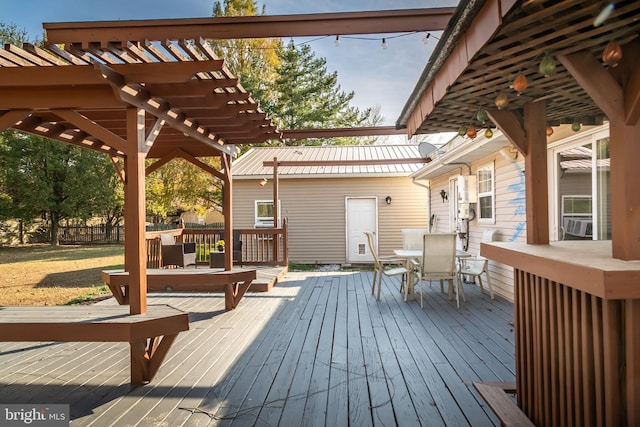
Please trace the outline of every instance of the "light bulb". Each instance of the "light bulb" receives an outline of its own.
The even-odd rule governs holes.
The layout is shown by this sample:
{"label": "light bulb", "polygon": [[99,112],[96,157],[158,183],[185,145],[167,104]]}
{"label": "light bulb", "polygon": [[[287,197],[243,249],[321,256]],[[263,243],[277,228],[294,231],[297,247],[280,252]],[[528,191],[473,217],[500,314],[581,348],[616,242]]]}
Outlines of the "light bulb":
{"label": "light bulb", "polygon": [[429,39],[430,37],[430,33],[426,33],[425,37],[422,39],[422,43],[425,45],[428,44]]}
{"label": "light bulb", "polygon": [[388,46],[385,38],[383,38],[382,41],[382,49],[387,49]]}
{"label": "light bulb", "polygon": [[339,34],[338,36],[337,34],[335,39],[334,44],[336,47],[340,46]]}

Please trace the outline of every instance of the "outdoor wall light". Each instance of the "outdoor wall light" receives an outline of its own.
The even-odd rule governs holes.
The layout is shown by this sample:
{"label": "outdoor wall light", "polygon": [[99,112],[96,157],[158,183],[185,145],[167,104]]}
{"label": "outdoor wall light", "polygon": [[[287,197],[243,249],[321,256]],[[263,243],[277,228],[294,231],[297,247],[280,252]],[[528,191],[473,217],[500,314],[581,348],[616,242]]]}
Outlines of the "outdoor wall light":
{"label": "outdoor wall light", "polygon": [[266,178],[261,178],[263,179],[259,182],[259,186],[261,187],[263,187],[267,184],[267,180]]}
{"label": "outdoor wall light", "polygon": [[440,192],[440,194],[442,198],[443,204],[447,199],[448,201],[448,194],[443,188]]}
{"label": "outdoor wall light", "polygon": [[385,199],[386,203],[389,205],[391,204],[392,200],[391,196],[387,196]]}

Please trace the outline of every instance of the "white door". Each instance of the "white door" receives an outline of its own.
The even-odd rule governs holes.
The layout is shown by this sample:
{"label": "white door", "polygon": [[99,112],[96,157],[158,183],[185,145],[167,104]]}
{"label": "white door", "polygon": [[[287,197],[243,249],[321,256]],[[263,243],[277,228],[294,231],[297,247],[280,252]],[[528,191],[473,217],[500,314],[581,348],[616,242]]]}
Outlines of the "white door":
{"label": "white door", "polygon": [[352,198],[347,196],[346,201],[346,230],[347,252],[347,262],[352,263],[374,262],[368,246],[367,239],[364,232],[372,232],[376,237],[377,229],[377,197]]}

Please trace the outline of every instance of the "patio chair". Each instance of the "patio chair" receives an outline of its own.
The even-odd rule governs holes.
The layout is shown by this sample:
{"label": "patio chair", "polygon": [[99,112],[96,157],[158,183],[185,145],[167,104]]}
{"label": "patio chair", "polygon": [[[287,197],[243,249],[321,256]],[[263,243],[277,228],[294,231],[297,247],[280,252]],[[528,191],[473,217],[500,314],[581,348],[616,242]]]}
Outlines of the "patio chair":
{"label": "patio chair", "polygon": [[407,278],[407,268],[401,265],[406,261],[396,257],[379,257],[376,250],[372,233],[368,232],[363,233],[367,236],[368,244],[369,248],[374,260],[374,272],[372,284],[372,295],[374,294],[376,283],[378,284],[377,299],[380,300],[382,277],[383,275],[388,277],[401,276],[401,281],[400,292],[404,291]]}
{"label": "patio chair", "polygon": [[[461,265],[459,271],[459,281],[464,277],[461,276],[470,276],[478,279],[481,293],[484,293],[482,278],[482,274],[485,275],[491,299],[494,299],[490,275],[488,267],[488,259],[487,259],[479,255],[474,259],[465,259]],[[496,230],[490,229],[492,230],[484,230],[483,235],[482,242],[486,243],[494,241],[495,239]]]}
{"label": "patio chair", "polygon": [[419,277],[418,282],[420,286],[420,303],[423,308],[423,282],[434,280],[448,280],[450,292],[453,290],[456,295],[456,304],[459,309],[459,296],[461,291],[459,287],[458,272],[456,265],[456,233],[430,233],[423,236],[423,258],[421,266],[418,272]]}
{"label": "patio chair", "polygon": [[196,246],[195,242],[183,243],[176,243],[173,235],[164,233],[160,235],[161,243],[161,248],[162,266],[174,266],[185,267],[189,265],[196,265]]}
{"label": "patio chair", "polygon": [[[423,235],[430,231],[426,228],[416,228],[414,229],[403,229],[401,230],[403,238],[403,249],[408,250],[422,250],[423,244]],[[413,271],[418,271],[422,262],[422,258],[418,257],[409,259],[410,263],[411,264],[407,264],[413,267]]]}

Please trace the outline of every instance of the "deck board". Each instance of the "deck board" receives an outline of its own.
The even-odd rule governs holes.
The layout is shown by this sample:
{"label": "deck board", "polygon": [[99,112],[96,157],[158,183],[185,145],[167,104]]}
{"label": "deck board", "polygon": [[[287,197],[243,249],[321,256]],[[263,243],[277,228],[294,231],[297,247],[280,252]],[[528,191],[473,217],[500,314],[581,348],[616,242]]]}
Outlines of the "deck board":
{"label": "deck board", "polygon": [[[404,302],[395,278],[385,278],[380,302],[371,295],[372,272],[291,272],[267,293],[247,293],[238,309],[225,312],[222,293],[178,292],[149,294],[149,304],[167,304],[190,313],[190,330],[179,335],[152,384],[132,389],[129,384],[128,344],[122,343],[0,343],[0,401],[7,403],[70,403],[73,426],[104,425],[174,426],[289,426],[293,425],[430,426],[499,425],[498,421],[472,386],[473,382],[514,381],[513,304],[497,297],[493,302],[474,285],[465,285],[467,300],[458,310],[437,285],[425,286],[425,308],[421,309],[418,301]],[[117,305],[113,298],[99,304]]]}

